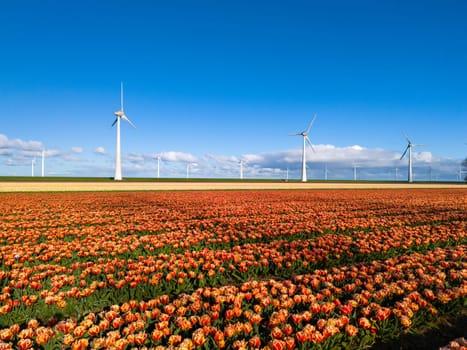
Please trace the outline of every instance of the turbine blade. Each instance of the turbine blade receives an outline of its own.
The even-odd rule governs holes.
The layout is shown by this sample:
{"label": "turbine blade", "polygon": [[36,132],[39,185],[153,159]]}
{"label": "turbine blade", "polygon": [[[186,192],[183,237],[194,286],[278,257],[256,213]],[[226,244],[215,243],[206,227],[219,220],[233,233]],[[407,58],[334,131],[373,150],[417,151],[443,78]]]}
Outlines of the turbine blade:
{"label": "turbine blade", "polygon": [[411,141],[405,131],[403,133],[408,143],[411,144]]}
{"label": "turbine blade", "polygon": [[296,133],[292,134],[287,135],[289,136],[299,136],[303,134],[301,133]]}
{"label": "turbine blade", "polygon": [[117,122],[118,118],[119,117],[117,117],[114,122],[113,122],[111,126],[113,127]]}
{"label": "turbine blade", "polygon": [[309,136],[305,136],[305,139],[309,145],[312,151],[316,153],[316,152],[309,138],[307,137]]}
{"label": "turbine blade", "polygon": [[400,159],[401,161],[403,159],[408,150],[410,146],[408,145],[402,155]]}
{"label": "turbine blade", "polygon": [[422,146],[428,146],[428,144],[412,144],[413,147]]}
{"label": "turbine blade", "polygon": [[306,133],[308,133],[310,130],[317,116],[317,114],[315,114],[313,118],[305,132]]}
{"label": "turbine blade", "polygon": [[123,119],[127,122],[133,127],[136,128],[136,126],[130,121],[126,115],[122,115],[122,119]]}

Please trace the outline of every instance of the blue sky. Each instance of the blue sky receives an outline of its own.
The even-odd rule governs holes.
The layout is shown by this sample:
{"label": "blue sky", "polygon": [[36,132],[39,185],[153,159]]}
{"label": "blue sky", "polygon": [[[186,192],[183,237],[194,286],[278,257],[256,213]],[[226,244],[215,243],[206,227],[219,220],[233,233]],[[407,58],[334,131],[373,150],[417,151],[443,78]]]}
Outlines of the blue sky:
{"label": "blue sky", "polygon": [[115,151],[114,111],[119,108],[120,80],[125,86],[125,112],[137,128],[122,124],[123,177],[155,177],[157,154],[162,158],[160,173],[162,177],[185,177],[188,162],[191,177],[238,177],[240,159],[245,160],[244,177],[267,177],[284,178],[287,167],[290,177],[300,177],[301,138],[287,136],[305,129],[314,114],[318,115],[310,134],[316,153],[308,151],[308,178],[323,178],[327,166],[329,179],[353,178],[353,165],[357,166],[360,179],[394,179],[397,167],[399,179],[405,179],[407,159],[397,161],[406,147],[405,131],[415,143],[429,144],[415,149],[414,160],[415,179],[457,180],[461,160],[467,156],[467,8],[466,1],[245,1],[180,1],[38,1],[20,0],[2,2],[0,16],[0,102],[3,122],[0,128],[0,175],[31,175],[31,160],[36,157],[36,175],[40,175],[40,149],[46,148],[46,175],[112,176]]}

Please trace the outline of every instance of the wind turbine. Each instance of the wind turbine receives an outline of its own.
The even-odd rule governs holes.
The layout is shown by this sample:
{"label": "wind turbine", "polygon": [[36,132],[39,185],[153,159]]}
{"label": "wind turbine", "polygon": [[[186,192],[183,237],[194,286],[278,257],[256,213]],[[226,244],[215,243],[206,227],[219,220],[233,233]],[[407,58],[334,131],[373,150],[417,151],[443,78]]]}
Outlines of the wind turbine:
{"label": "wind turbine", "polygon": [[401,160],[402,160],[407,152],[408,150],[408,158],[409,156],[408,163],[408,182],[411,183],[413,182],[412,162],[412,148],[415,147],[422,146],[426,146],[423,144],[413,144],[406,134],[405,135],[406,139],[408,144],[400,159]]}
{"label": "wind turbine", "polygon": [[361,167],[357,165],[358,164],[353,163],[353,170],[354,180],[356,183],[357,179],[357,168]]}
{"label": "wind turbine", "polygon": [[291,136],[302,136],[303,138],[302,159],[302,168],[301,181],[303,182],[307,182],[306,165],[306,143],[308,142],[309,145],[312,151],[313,150],[314,152],[313,146],[308,136],[308,134],[316,118],[316,114],[315,114],[307,129],[306,130],[299,133],[293,134],[288,135]]}
{"label": "wind turbine", "polygon": [[136,128],[134,124],[127,117],[124,112],[123,103],[123,82],[121,82],[121,103],[120,110],[114,112],[116,118],[112,125],[113,126],[117,124],[116,147],[116,154],[115,173],[114,180],[122,180],[121,165],[121,161],[120,138],[120,119],[124,120],[132,126]]}
{"label": "wind turbine", "polygon": [[31,162],[31,176],[34,177],[34,170],[35,162],[35,158],[33,158]]}
{"label": "wind turbine", "polygon": [[45,150],[42,150],[41,155],[41,176],[44,177],[45,175]]}
{"label": "wind turbine", "polygon": [[240,179],[243,179],[243,167],[244,163],[243,159],[240,159],[239,166],[240,164]]}
{"label": "wind turbine", "polygon": [[197,165],[197,163],[193,163],[187,162],[186,167],[186,178],[189,179],[190,177],[190,170],[192,167],[192,166],[196,167]]}
{"label": "wind turbine", "polygon": [[463,181],[462,174],[467,172],[462,170],[462,166],[459,166],[458,177],[458,181],[461,182]]}
{"label": "wind turbine", "polygon": [[159,155],[157,155],[157,178],[160,178],[160,166],[161,156]]}

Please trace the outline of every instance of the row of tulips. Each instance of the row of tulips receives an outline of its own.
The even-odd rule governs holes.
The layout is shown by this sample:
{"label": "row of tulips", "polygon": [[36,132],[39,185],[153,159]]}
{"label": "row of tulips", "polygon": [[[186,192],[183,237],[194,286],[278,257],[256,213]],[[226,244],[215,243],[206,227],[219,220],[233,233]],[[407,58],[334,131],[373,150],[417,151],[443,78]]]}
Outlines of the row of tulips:
{"label": "row of tulips", "polygon": [[[0,254],[8,257],[13,250],[21,255],[20,261],[28,261],[31,265],[39,255],[42,262],[67,257],[70,251],[80,255],[89,251],[104,255],[122,254],[130,251],[130,247],[138,243],[138,236],[148,233],[158,233],[156,249],[178,247],[183,249],[211,240],[221,242],[237,242],[243,239],[270,237],[307,232],[322,232],[404,226],[415,223],[450,222],[467,218],[463,192],[447,192],[433,204],[431,192],[414,193],[400,192],[376,192],[379,203],[374,202],[375,192],[365,191],[359,194],[359,201],[354,200],[354,192],[310,192],[298,193],[283,191],[262,192],[260,201],[248,192],[190,193],[147,193],[133,194],[123,193],[110,196],[103,194],[53,194],[28,194],[4,195],[0,204],[1,217],[0,224]],[[109,243],[104,246],[95,240],[96,235]],[[40,251],[35,254],[30,253],[36,249]],[[54,249],[47,250],[52,245]]]}
{"label": "row of tulips", "polygon": [[[98,258],[96,262],[90,261],[81,262],[77,261],[67,267],[56,264],[44,264],[18,268],[12,267],[11,271],[0,271],[0,281],[4,286],[0,295],[0,315],[7,315],[2,319],[14,319],[13,311],[22,316],[25,307],[41,308],[45,304],[53,304],[63,310],[71,300],[71,306],[64,313],[68,315],[74,307],[73,301],[86,298],[97,292],[100,300],[103,294],[108,295],[107,304],[114,302],[108,294],[109,290],[129,289],[126,299],[137,295],[135,290],[145,290],[145,296],[151,293],[160,293],[194,289],[205,284],[218,285],[233,279],[240,280],[261,276],[287,276],[293,273],[304,273],[319,266],[337,265],[351,261],[382,257],[390,253],[395,254],[408,249],[426,249],[433,246],[465,243],[467,232],[465,222],[430,227],[422,226],[370,232],[358,231],[352,234],[327,234],[308,239],[294,240],[276,240],[269,243],[248,243],[224,250],[218,249],[205,249],[175,254],[164,254],[141,256],[136,256],[132,259],[110,258]],[[113,298],[122,298],[120,293]]]}
{"label": "row of tulips", "polygon": [[252,280],[241,284],[201,288],[190,294],[183,293],[172,297],[164,295],[145,301],[132,300],[126,303],[113,305],[109,308],[97,313],[89,313],[79,321],[70,318],[48,326],[31,319],[24,327],[16,324],[0,330],[1,347],[7,349],[53,348],[57,344],[63,344],[74,349],[123,349],[133,346],[162,349],[177,348],[184,349],[207,348],[260,349],[307,349],[316,344],[328,349],[338,341],[340,345],[355,346],[365,338],[371,343],[378,334],[391,334],[395,336],[423,319],[432,318],[442,309],[465,302],[467,294],[467,263],[462,259],[467,253],[467,247],[459,246],[451,249],[438,249],[422,254],[407,254],[386,260],[318,270],[286,280]]}

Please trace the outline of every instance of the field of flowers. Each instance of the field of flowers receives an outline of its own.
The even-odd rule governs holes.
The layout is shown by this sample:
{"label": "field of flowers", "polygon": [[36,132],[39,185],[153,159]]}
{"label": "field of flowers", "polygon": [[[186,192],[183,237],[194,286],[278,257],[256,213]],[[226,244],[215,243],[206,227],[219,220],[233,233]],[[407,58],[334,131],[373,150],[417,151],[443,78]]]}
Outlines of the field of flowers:
{"label": "field of flowers", "polygon": [[369,348],[377,341],[390,341],[408,333],[435,326],[438,318],[447,315],[466,315],[467,309],[467,189],[438,190],[377,190],[114,192],[0,193],[0,349],[130,349],[135,348],[178,349],[296,349]]}

